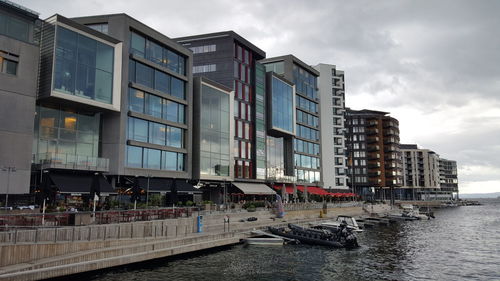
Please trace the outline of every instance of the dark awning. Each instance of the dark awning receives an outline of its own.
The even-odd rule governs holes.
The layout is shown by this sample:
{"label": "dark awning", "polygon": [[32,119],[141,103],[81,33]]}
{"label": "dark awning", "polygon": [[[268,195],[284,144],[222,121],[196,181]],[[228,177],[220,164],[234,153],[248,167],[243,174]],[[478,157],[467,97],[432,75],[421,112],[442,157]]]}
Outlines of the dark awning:
{"label": "dark awning", "polygon": [[[74,174],[52,173],[48,173],[53,182],[61,193],[90,193],[91,184],[93,175],[85,174]],[[110,184],[106,180],[103,176],[99,176],[100,192],[103,193],[114,193],[114,190]]]}
{"label": "dark awning", "polygon": [[[169,193],[174,179],[160,178],[149,178],[149,192],[165,192]],[[193,187],[194,186],[190,184],[183,179],[176,179],[176,185],[178,193],[202,193],[202,191]],[[145,189],[143,190],[148,190],[148,179],[142,177],[138,179],[140,188]]]}

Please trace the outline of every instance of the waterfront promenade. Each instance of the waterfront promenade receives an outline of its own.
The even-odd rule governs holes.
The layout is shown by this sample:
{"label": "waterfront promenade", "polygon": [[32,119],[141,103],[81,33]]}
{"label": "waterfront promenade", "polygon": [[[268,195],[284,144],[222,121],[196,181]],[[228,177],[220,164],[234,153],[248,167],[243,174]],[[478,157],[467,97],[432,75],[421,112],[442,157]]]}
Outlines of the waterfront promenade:
{"label": "waterfront promenade", "polygon": [[[202,213],[204,217],[203,232],[197,233],[197,214],[182,218],[96,225],[40,228],[25,230],[18,229],[0,232],[0,280],[36,280],[78,273],[170,256],[238,243],[243,238],[250,236],[250,230],[288,223],[305,223],[319,219],[320,205],[298,205],[289,207],[285,218],[277,219],[269,210],[261,210],[254,212],[241,211]],[[354,202],[330,205],[324,218],[331,218],[341,214],[357,216],[367,214],[367,212],[383,213],[391,209],[386,205],[377,205],[373,208]],[[229,225],[223,221],[227,214],[230,219]],[[258,221],[245,221],[250,217],[256,217]]]}

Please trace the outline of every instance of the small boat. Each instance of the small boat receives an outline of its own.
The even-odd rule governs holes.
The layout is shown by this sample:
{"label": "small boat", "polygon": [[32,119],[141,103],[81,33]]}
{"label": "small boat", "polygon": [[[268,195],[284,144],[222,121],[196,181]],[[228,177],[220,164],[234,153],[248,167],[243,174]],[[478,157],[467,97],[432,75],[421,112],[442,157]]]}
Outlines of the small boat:
{"label": "small boat", "polygon": [[324,222],[319,225],[315,226],[316,227],[321,227],[328,230],[334,231],[338,231],[340,227],[340,226],[344,221],[347,225],[347,228],[352,231],[357,232],[363,232],[363,230],[359,225],[356,220],[356,219],[350,216],[343,215],[339,215],[338,217],[337,215],[336,221],[334,221]]}
{"label": "small boat", "polygon": [[251,238],[247,238],[243,239],[243,242],[247,245],[257,245],[276,246],[280,246],[285,244],[285,240],[281,238],[269,237],[255,237]]}
{"label": "small boat", "polygon": [[269,227],[268,229],[271,233],[276,235],[298,240],[302,243],[306,244],[327,246],[334,248],[354,248],[359,247],[357,242],[357,238],[351,231],[344,227],[340,230],[336,232],[332,232],[327,230],[321,229],[313,229],[301,227],[293,224],[289,224],[288,229],[281,227],[282,228]]}

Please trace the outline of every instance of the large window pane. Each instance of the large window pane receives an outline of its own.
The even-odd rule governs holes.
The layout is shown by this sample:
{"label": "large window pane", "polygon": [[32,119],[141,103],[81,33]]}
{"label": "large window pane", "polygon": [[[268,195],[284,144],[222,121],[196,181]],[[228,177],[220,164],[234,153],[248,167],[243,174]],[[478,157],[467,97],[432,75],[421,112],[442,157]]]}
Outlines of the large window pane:
{"label": "large window pane", "polygon": [[170,93],[170,76],[160,71],[156,70],[155,71],[155,89],[168,94]]}
{"label": "large window pane", "polygon": [[154,74],[153,69],[143,64],[136,62],[136,83],[138,83],[148,87],[153,88],[153,82]]}
{"label": "large window pane", "polygon": [[135,118],[129,118],[129,125],[128,127],[129,139],[144,142],[148,142],[148,122],[144,120]]}
{"label": "large window pane", "polygon": [[152,122],[150,122],[149,129],[150,133],[149,134],[149,142],[155,144],[161,145],[165,145],[165,141],[166,129],[165,125]]}
{"label": "large window pane", "polygon": [[112,47],[108,45],[104,44],[100,42],[97,42],[96,64],[96,68],[100,69],[107,72],[112,73],[113,71],[114,52]]}
{"label": "large window pane", "polygon": [[183,130],[179,128],[167,126],[168,135],[167,136],[167,145],[174,147],[181,148],[183,147]]}
{"label": "large window pane", "polygon": [[130,110],[136,112],[142,113],[146,112],[144,111],[145,105],[144,106],[145,98],[145,93],[141,91],[131,88],[129,88],[129,108]]}
{"label": "large window pane", "polygon": [[166,151],[162,151],[162,169],[167,170],[176,170],[177,168],[177,153],[173,152]]}
{"label": "large window pane", "polygon": [[147,46],[147,58],[153,62],[159,64],[161,64],[163,60],[163,48],[159,45],[153,42],[148,40],[146,44]]}
{"label": "large window pane", "polygon": [[141,57],[144,57],[145,51],[145,38],[136,33],[132,32],[131,35],[131,49],[132,53]]}
{"label": "large window pane", "polygon": [[159,97],[154,95],[148,94],[146,97],[146,114],[159,118],[162,118],[162,99]]}
{"label": "large window pane", "polygon": [[184,171],[185,169],[185,165],[184,154],[180,153],[177,153],[177,171]]}
{"label": "large window pane", "polygon": [[185,99],[185,84],[182,80],[172,77],[171,80],[171,95],[182,99]]}
{"label": "large window pane", "polygon": [[160,169],[161,167],[161,152],[160,150],[144,148],[144,168],[155,169]]}
{"label": "large window pane", "polygon": [[141,168],[142,166],[142,148],[134,146],[127,146],[127,166],[130,167]]}
{"label": "large window pane", "polygon": [[179,73],[179,59],[177,54],[169,50],[167,53],[168,64],[168,68],[171,69],[171,70]]}

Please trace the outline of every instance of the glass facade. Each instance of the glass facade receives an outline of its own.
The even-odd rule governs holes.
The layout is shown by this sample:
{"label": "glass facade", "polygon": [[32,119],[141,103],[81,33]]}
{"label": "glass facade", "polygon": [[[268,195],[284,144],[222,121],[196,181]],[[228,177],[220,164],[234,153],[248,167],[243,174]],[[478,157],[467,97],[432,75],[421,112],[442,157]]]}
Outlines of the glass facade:
{"label": "glass facade", "polygon": [[317,80],[316,76],[315,76],[296,64],[293,64],[293,72],[294,82],[296,86],[296,91],[299,93],[312,99],[318,99],[317,90]]}
{"label": "glass facade", "polygon": [[281,180],[285,177],[284,143],[284,138],[278,138],[267,136],[267,178],[271,180]]}
{"label": "glass facade", "polygon": [[289,132],[293,134],[294,120],[293,115],[294,117],[293,94],[293,87],[280,79],[272,75],[272,100],[271,98],[272,106],[272,122],[272,127],[278,129],[283,130]]}
{"label": "glass facade", "polygon": [[270,71],[274,72],[278,74],[284,74],[284,62],[282,61],[274,63],[269,63],[265,65],[266,71],[266,72],[270,72]]}
{"label": "glass facade", "polygon": [[33,42],[33,38],[30,37],[30,33],[32,32],[33,28],[33,23],[22,19],[10,14],[0,11],[0,34],[8,36],[13,38],[19,40],[26,42]]}
{"label": "glass facade", "polygon": [[265,109],[265,69],[262,64],[256,63],[255,72],[255,135],[256,155],[255,159],[256,163],[256,179],[266,180],[266,142]]}
{"label": "glass facade", "polygon": [[60,92],[90,99],[108,104],[112,104],[113,81],[114,51],[113,47],[58,25],[56,35],[55,58],[53,90]]}
{"label": "glass facade", "polygon": [[132,117],[129,117],[128,122],[128,139],[146,143],[156,144],[164,146],[169,146],[179,148],[184,148],[184,129],[179,128],[167,125]]}
{"label": "glass facade", "polygon": [[88,115],[82,114],[72,110],[68,110],[58,107],[53,107],[37,106],[35,128],[35,146],[34,153],[40,155],[51,155],[52,159],[59,157],[66,160],[70,158],[76,163],[80,159],[88,159],[85,157],[98,157],[99,153],[99,134],[100,114]]}
{"label": "glass facade", "polygon": [[161,71],[131,59],[129,62],[129,80],[133,82],[161,92],[181,99],[185,99],[185,82],[177,78],[167,74]]}
{"label": "glass facade", "polygon": [[214,176],[229,176],[230,158],[230,129],[230,105],[231,107],[230,97],[227,93],[206,85],[202,83],[201,92],[201,132],[200,155],[200,174]]}
{"label": "glass facade", "polygon": [[161,98],[143,91],[132,88],[129,88],[129,110],[135,112],[148,115],[154,117],[178,123],[185,123],[185,105],[169,100]]}
{"label": "glass facade", "polygon": [[136,32],[131,32],[131,53],[135,55],[146,59],[161,66],[169,69],[173,71],[182,75],[185,75],[185,57],[170,49],[160,45],[152,40],[143,36]]}
{"label": "glass facade", "polygon": [[181,153],[161,150],[127,145],[127,158],[126,163],[128,167],[137,168],[143,168],[160,170],[181,171],[185,171],[185,154]]}

